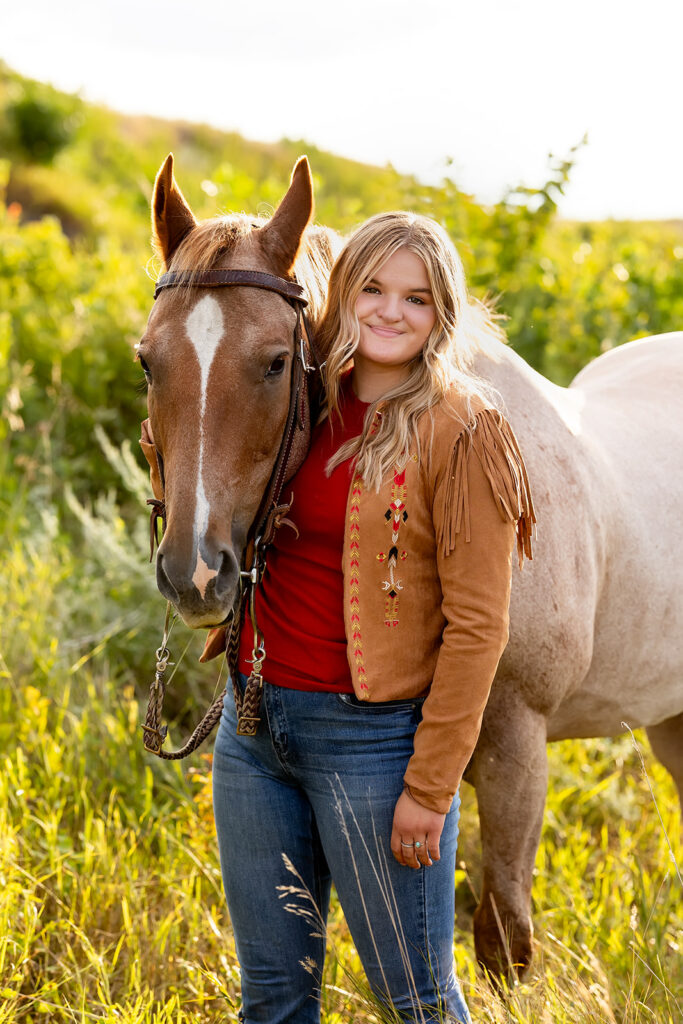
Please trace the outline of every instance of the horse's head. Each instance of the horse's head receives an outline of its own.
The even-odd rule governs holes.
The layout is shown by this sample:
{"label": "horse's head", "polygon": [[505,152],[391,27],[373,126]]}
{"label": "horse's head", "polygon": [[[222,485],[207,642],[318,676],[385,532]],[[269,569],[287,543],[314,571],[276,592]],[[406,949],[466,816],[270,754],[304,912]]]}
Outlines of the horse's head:
{"label": "horse's head", "polygon": [[[156,447],[145,446],[158,495],[163,490],[167,526],[157,556],[157,585],[192,628],[213,626],[226,620],[235,607],[242,554],[274,467],[289,408],[291,372],[297,311],[282,295],[252,286],[208,287],[193,284],[191,275],[188,283],[160,290],[137,353],[148,382],[149,442]],[[212,270],[256,270],[293,281],[295,262],[313,211],[312,182],[308,161],[302,157],[295,166],[289,190],[270,220],[257,222],[241,214],[198,223],[174,180],[172,156],[168,158],[158,173],[153,194],[152,217],[154,240],[165,269],[187,275]]]}

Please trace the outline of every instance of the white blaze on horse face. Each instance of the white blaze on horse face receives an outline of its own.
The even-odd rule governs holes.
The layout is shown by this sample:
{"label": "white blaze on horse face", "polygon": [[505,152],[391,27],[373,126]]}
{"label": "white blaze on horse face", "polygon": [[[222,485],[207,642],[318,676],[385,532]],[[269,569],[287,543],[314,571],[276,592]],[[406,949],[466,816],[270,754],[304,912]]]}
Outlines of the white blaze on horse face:
{"label": "white blaze on horse face", "polygon": [[199,425],[200,441],[197,474],[194,532],[196,548],[196,560],[193,581],[204,598],[209,581],[217,576],[217,572],[209,568],[200,553],[200,543],[207,530],[210,510],[203,483],[203,455],[205,438],[204,421],[207,389],[210,370],[217,350],[224,333],[224,324],[222,312],[219,304],[212,296],[206,295],[195,306],[189,314],[186,321],[186,331],[196,353],[200,369],[201,380],[200,419]]}
{"label": "white blaze on horse face", "polygon": [[203,418],[205,409],[207,385],[210,369],[216,352],[224,333],[224,325],[222,312],[219,303],[211,295],[206,295],[195,306],[187,317],[186,328],[188,336],[194,347],[200,367],[201,375],[201,416],[202,422],[201,429],[203,435]]}

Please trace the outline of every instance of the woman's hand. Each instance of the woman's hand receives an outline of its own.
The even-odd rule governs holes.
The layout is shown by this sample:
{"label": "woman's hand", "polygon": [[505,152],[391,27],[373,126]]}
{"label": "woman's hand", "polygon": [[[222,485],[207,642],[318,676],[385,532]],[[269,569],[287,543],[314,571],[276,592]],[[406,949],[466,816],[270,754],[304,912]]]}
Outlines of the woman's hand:
{"label": "woman's hand", "polygon": [[416,801],[405,789],[397,802],[394,814],[391,841],[392,854],[400,864],[417,869],[422,866],[429,866],[440,859],[439,844],[446,816],[431,810]]}

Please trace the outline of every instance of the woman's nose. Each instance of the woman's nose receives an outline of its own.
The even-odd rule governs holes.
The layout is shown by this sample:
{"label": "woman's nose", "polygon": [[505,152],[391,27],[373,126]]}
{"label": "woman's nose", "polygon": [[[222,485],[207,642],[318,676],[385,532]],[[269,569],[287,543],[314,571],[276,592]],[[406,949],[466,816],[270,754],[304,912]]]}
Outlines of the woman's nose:
{"label": "woman's nose", "polygon": [[395,321],[401,319],[400,298],[383,295],[379,306],[378,313],[381,319]]}

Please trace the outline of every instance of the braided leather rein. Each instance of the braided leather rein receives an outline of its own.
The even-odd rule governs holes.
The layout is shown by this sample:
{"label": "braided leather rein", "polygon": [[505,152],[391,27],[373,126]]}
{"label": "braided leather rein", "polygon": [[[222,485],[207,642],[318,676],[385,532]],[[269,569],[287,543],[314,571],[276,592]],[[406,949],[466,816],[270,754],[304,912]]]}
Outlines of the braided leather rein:
{"label": "braided leather rein", "polygon": [[[255,735],[260,721],[260,708],[263,684],[262,667],[266,655],[263,636],[258,628],[255,611],[256,590],[264,570],[264,554],[291,505],[280,503],[281,492],[287,473],[295,431],[304,428],[304,409],[307,398],[308,376],[311,371],[323,369],[311,345],[311,333],[303,311],[307,303],[303,289],[295,282],[263,272],[242,270],[212,270],[201,272],[171,272],[163,274],[155,286],[154,300],[165,289],[179,286],[196,287],[244,286],[261,288],[279,294],[296,309],[297,317],[294,333],[294,355],[290,385],[290,403],[284,434],[269,483],[255,521],[257,528],[246,549],[240,574],[238,598],[228,628],[226,655],[238,717],[237,733],[241,735]],[[152,682],[143,729],[145,750],[165,760],[182,759],[197,749],[210,734],[221,717],[225,690],[214,700],[186,743],[176,751],[162,750],[168,728],[161,723],[166,684],[165,675],[171,656],[167,645],[174,614],[168,601],[162,642],[156,653],[156,671]],[[253,631],[252,670],[242,695],[236,680],[241,627],[245,606],[247,602]],[[153,499],[150,521],[151,558],[157,534],[157,519],[165,526],[164,503]],[[312,354],[316,365],[309,363]]]}

